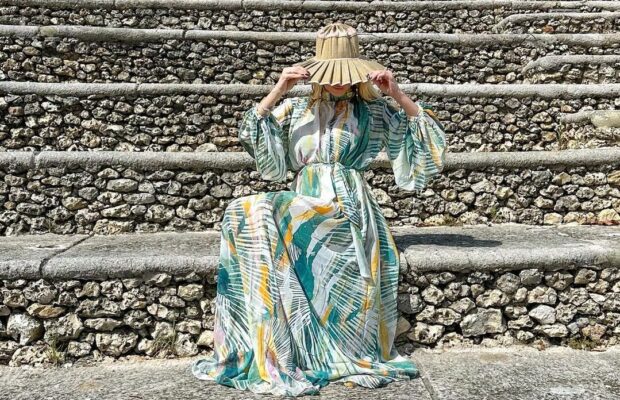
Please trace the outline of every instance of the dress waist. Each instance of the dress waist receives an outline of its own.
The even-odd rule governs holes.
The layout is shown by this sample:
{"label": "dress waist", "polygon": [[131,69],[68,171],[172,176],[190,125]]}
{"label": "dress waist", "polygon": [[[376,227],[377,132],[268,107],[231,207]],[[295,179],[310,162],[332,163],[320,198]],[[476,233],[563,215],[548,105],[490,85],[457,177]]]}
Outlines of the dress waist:
{"label": "dress waist", "polygon": [[368,214],[361,213],[366,201],[365,182],[362,175],[363,170],[359,170],[350,166],[346,166],[339,162],[313,162],[305,165],[300,171],[296,179],[297,191],[319,197],[325,193],[337,203],[343,214],[350,222],[351,237],[354,245],[361,275],[366,279],[371,279],[370,260],[371,256],[366,253],[371,251],[372,246],[365,247],[365,235],[368,229]]}
{"label": "dress waist", "polygon": [[335,162],[313,162],[306,164],[302,167],[300,171],[306,168],[311,168],[320,167],[328,165],[332,167],[333,168],[338,168],[347,170],[351,171],[362,172],[364,171],[362,170],[357,169],[352,166],[348,166],[343,164],[338,161],[333,161]]}
{"label": "dress waist", "polygon": [[362,222],[360,219],[359,208],[363,202],[363,171],[336,161],[334,162],[313,162],[306,164],[299,170],[296,180],[297,191],[317,197],[323,197],[327,193],[328,197],[335,197],[336,201],[347,217],[355,225],[360,226]]}

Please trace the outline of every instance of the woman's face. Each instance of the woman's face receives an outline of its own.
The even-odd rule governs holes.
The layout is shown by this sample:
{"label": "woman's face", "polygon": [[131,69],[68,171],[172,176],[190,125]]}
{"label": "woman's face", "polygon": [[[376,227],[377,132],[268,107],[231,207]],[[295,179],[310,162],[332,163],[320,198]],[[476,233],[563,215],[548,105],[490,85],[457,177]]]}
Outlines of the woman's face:
{"label": "woman's face", "polygon": [[351,85],[350,84],[340,85],[326,85],[328,84],[324,85],[325,90],[326,90],[333,95],[338,96],[343,94],[348,91]]}

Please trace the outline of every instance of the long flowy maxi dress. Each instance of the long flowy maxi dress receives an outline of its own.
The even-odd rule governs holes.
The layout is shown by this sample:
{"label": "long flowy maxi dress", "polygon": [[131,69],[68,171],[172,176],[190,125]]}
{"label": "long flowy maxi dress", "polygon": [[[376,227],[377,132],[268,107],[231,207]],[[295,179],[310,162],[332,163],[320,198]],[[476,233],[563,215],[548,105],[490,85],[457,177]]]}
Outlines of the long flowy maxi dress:
{"label": "long flowy maxi dress", "polygon": [[337,98],[326,92],[313,103],[309,96],[285,98],[271,113],[263,117],[258,114],[255,103],[242,117],[238,139],[255,160],[257,169],[265,180],[284,181],[288,170],[297,171],[289,190],[267,192],[235,198],[226,208],[221,225],[221,243],[215,304],[213,356],[196,360],[191,371],[198,378],[257,393],[293,396],[316,393],[328,383],[350,381],[368,388],[382,387],[391,381],[410,379],[418,375],[416,364],[399,354],[393,345],[398,317],[396,303],[399,268],[399,254],[380,207],[362,173],[384,147],[398,186],[406,190],[420,190],[443,169],[446,141],[443,127],[428,104],[418,101],[420,114],[412,117],[382,97],[370,102],[350,93]]}

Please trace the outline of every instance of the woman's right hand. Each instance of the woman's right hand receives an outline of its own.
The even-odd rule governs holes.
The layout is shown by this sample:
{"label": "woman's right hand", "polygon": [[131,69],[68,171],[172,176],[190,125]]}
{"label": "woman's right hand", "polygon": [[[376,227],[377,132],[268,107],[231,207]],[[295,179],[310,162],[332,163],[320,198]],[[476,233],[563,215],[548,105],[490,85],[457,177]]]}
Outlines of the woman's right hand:
{"label": "woman's right hand", "polygon": [[291,67],[285,67],[282,72],[278,81],[276,84],[275,89],[279,91],[282,95],[286,93],[301,79],[307,79],[309,76],[309,72],[304,67],[298,66],[293,66]]}
{"label": "woman's right hand", "polygon": [[283,96],[293,87],[298,80],[303,79],[307,79],[309,75],[308,71],[304,68],[300,66],[295,66],[291,67],[285,67],[278,81],[275,86],[268,95],[264,97],[258,105],[258,113],[262,116],[266,116],[278,101]]}

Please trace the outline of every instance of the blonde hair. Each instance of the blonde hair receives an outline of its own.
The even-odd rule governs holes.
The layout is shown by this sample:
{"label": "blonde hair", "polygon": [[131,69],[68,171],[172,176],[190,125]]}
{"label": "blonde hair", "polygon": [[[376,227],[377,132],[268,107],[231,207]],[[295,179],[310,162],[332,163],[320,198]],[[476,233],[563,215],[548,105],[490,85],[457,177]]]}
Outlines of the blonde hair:
{"label": "blonde hair", "polygon": [[[370,80],[365,82],[360,82],[353,85],[353,90],[356,90],[360,98],[366,101],[373,101],[383,96],[375,87]],[[323,91],[325,90],[323,85],[318,84],[313,82],[311,83],[312,89],[310,95],[309,94],[311,104],[318,100],[322,98]]]}

